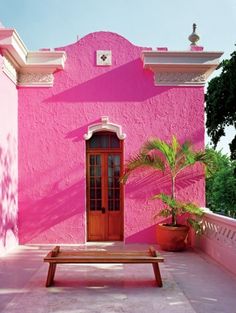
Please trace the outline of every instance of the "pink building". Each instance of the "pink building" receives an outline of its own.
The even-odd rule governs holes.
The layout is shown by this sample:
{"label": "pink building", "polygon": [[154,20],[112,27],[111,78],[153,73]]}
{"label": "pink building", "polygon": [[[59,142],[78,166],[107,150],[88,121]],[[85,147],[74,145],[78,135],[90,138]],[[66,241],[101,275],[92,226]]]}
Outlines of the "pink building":
{"label": "pink building", "polygon": [[[106,32],[98,32],[90,34],[70,45],[53,50],[45,49],[34,52],[28,51],[17,32],[12,29],[0,28],[0,35],[0,234],[0,253],[16,244],[71,243],[81,243],[92,241],[155,242],[154,226],[156,222],[154,216],[158,208],[156,202],[149,200],[156,191],[170,188],[164,176],[149,176],[149,180],[139,175],[135,177],[124,187],[120,185],[119,178],[124,162],[139,149],[140,145],[148,138],[156,136],[169,141],[174,133],[181,141],[188,139],[198,148],[204,148],[204,85],[208,77],[217,66],[221,52],[206,52],[200,47],[193,46],[187,51],[169,51],[165,48],[153,49],[133,45],[126,39],[114,33]],[[197,167],[178,180],[178,193],[183,198],[190,198],[202,206],[205,206],[205,192],[204,177]]]}

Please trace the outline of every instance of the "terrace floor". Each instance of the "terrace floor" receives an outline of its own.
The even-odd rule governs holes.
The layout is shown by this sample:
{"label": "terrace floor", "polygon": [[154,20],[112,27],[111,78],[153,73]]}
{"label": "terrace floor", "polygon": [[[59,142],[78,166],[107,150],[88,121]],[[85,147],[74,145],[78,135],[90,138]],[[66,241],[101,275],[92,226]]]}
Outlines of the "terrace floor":
{"label": "terrace floor", "polygon": [[[49,312],[64,313],[136,313],[157,312],[173,313],[177,312],[186,313],[219,313],[236,313],[236,277],[225,270],[202,253],[191,250],[179,253],[164,252],[160,253],[165,257],[165,263],[161,263],[160,267],[163,280],[163,288],[156,287],[151,264],[138,264],[124,265],[120,264],[88,265],[59,265],[55,277],[55,286],[48,288],[44,287],[47,273],[48,265],[42,262],[43,258],[52,247],[48,246],[21,246],[16,250],[0,259],[0,312],[9,313],[45,313]],[[126,245],[125,248],[147,249],[147,245]],[[82,248],[93,247],[92,244],[82,246]],[[104,244],[99,244],[95,247],[103,248]]]}

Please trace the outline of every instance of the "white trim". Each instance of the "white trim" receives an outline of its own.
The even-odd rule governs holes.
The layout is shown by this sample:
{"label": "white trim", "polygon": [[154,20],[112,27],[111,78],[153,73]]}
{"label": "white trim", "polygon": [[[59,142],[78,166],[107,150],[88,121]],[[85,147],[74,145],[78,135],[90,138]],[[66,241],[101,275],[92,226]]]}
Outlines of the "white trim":
{"label": "white trim", "polygon": [[17,84],[18,74],[14,66],[10,60],[9,62],[9,59],[4,56],[3,59],[3,72],[15,83],[13,84]]}
{"label": "white trim", "polygon": [[234,227],[236,230],[236,219],[226,216],[215,213],[206,208],[204,211],[204,215],[203,218],[206,217],[224,224],[227,224]]}
{"label": "white trim", "polygon": [[88,125],[88,130],[87,134],[84,134],[84,138],[85,140],[89,140],[92,136],[95,133],[101,131],[106,131],[115,132],[117,136],[120,140],[124,140],[126,137],[126,133],[125,135],[122,131],[122,127],[119,125],[112,123],[109,122],[109,118],[106,116],[102,116],[101,118],[101,122],[99,123],[93,124],[89,126]]}
{"label": "white trim", "polygon": [[142,51],[142,57],[144,68],[149,69],[154,72],[154,84],[158,86],[159,85],[166,86],[173,85],[190,86],[188,85],[195,86],[204,85],[206,81],[210,75],[215,69],[219,63],[219,58],[222,56],[223,52],[213,52],[191,51],[185,51],[181,52],[173,51]]}
{"label": "white trim", "polygon": [[[21,78],[27,74],[28,76],[27,86],[36,86],[43,87],[41,86],[49,87],[53,85],[53,79],[47,80],[49,79],[42,79],[42,77],[52,77],[54,72],[64,69],[66,58],[66,53],[63,51],[35,51],[33,52],[28,50],[16,31],[17,30],[4,28],[0,30],[0,47],[3,55],[14,69],[16,71],[15,78],[18,76],[19,86],[26,86],[26,84],[21,83]],[[13,75],[13,70],[9,68],[9,64],[5,64],[4,72],[12,79],[14,79]],[[29,79],[29,77],[35,78],[32,82]],[[40,78],[37,82],[36,77]],[[29,74],[33,74],[30,76]]]}

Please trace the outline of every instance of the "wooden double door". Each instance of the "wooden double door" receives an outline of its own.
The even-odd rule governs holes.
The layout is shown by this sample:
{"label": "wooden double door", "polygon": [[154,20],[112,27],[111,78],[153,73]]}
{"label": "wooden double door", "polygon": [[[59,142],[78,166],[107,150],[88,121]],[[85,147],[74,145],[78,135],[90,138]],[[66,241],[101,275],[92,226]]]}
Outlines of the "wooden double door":
{"label": "wooden double door", "polygon": [[120,182],[120,178],[123,168],[122,169],[123,159],[122,142],[117,138],[116,134],[102,132],[94,135],[87,144],[87,241],[118,241],[123,240],[123,188]]}

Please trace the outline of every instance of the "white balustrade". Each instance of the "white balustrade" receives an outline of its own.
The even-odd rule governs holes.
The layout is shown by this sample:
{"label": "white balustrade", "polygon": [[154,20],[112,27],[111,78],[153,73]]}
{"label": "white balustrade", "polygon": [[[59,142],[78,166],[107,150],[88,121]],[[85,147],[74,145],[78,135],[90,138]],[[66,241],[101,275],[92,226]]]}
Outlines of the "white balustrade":
{"label": "white balustrade", "polygon": [[232,272],[236,274],[236,219],[231,218],[219,215],[212,212],[206,209],[203,219],[203,235],[196,240],[196,244],[198,248],[199,248],[209,255],[214,259],[225,267]]}

